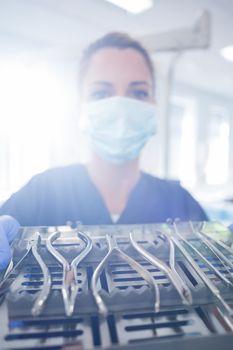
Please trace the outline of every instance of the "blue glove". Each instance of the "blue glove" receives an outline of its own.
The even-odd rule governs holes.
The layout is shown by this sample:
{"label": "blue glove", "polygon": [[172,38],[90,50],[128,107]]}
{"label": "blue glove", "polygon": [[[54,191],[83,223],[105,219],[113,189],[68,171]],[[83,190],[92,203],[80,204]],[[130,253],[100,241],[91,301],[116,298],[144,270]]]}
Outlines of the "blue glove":
{"label": "blue glove", "polygon": [[5,216],[0,216],[0,270],[2,270],[7,267],[8,264],[11,258],[11,252],[9,243],[15,238],[17,234],[20,227],[20,225],[14,218],[10,216],[4,215]]}
{"label": "blue glove", "polygon": [[228,227],[233,233],[233,224],[229,225],[231,226],[228,226]]}

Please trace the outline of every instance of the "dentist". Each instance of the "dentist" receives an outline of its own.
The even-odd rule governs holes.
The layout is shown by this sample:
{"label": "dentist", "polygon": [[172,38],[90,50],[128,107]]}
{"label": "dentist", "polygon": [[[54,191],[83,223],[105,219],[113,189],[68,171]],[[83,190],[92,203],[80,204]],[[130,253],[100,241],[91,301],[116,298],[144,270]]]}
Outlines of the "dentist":
{"label": "dentist", "polygon": [[23,226],[44,225],[63,225],[70,221],[74,222],[80,221],[84,224],[138,224],[164,222],[168,218],[186,220],[207,220],[205,213],[195,199],[175,181],[164,180],[150,175],[140,170],[139,163],[140,152],[155,132],[157,119],[155,97],[155,81],[153,65],[148,53],[139,42],[122,33],[109,33],[88,46],[84,52],[80,63],[79,86],[81,116],[79,125],[89,140],[92,155],[89,163],[85,165],[77,164],[48,170],[41,174],[35,176],[21,189],[7,200],[0,209],[0,215],[8,215],[0,218],[0,267],[4,267],[9,260],[9,247],[8,243],[16,234],[18,226],[17,221]]}

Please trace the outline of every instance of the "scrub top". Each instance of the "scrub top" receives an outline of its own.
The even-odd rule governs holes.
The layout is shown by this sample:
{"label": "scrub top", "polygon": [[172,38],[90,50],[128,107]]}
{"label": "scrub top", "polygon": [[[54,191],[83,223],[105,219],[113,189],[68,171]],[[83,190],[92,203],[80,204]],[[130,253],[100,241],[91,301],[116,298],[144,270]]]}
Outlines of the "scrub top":
{"label": "scrub top", "polygon": [[84,165],[79,164],[69,166],[61,167],[48,170],[33,177],[24,187],[14,194],[4,203],[0,209],[0,215],[10,215],[17,219],[22,226],[50,226],[65,225],[69,220],[73,223],[80,222],[87,225],[116,224],[139,224],[165,222],[168,218],[175,219],[199,221],[207,220],[206,214],[195,199],[183,188],[176,181],[164,180],[142,172],[139,180],[130,194],[126,207],[115,223],[114,223],[101,195],[91,180]]}

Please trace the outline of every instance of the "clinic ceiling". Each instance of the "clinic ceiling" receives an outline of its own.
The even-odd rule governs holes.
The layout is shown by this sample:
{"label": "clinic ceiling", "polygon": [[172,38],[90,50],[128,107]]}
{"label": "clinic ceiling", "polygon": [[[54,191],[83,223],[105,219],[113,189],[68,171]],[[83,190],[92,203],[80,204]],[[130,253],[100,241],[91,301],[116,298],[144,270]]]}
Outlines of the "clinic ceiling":
{"label": "clinic ceiling", "polygon": [[[233,96],[233,63],[225,61],[219,54],[220,48],[229,45],[233,45],[233,0],[155,0],[153,9],[138,15],[131,15],[103,0],[0,0],[0,54],[2,59],[28,56],[52,60],[77,60],[80,51],[88,42],[109,31],[116,30],[126,31],[138,37],[147,34],[164,32],[174,28],[187,27],[193,24],[197,15],[202,9],[207,9],[211,12],[212,22],[212,34],[211,47],[207,50],[201,50],[184,53],[177,65],[176,78],[181,81],[226,95]],[[155,61],[168,63],[170,55],[160,54],[154,55]]]}

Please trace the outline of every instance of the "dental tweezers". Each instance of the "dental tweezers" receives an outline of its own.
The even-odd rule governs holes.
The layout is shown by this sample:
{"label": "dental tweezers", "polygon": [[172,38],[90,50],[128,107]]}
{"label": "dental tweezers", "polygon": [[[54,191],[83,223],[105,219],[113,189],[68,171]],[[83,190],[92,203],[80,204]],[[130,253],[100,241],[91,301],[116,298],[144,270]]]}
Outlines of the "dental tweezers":
{"label": "dental tweezers", "polygon": [[[213,272],[224,282],[232,287],[233,287],[233,283],[221,272],[203,255],[190,241],[186,240],[185,243],[189,248],[193,250],[196,254]],[[222,264],[223,265],[224,265],[228,272],[230,272],[229,267],[225,265],[224,261],[220,258],[217,252],[221,253],[216,247],[216,251],[215,248],[211,242],[210,242],[197,231],[195,230],[193,225],[192,222],[189,222],[192,231],[206,247],[210,250],[212,254],[218,258]],[[181,238],[184,242],[184,238],[182,235]]]}
{"label": "dental tweezers", "polygon": [[233,255],[233,250],[221,241],[219,241],[213,237],[211,237],[202,231],[195,230],[192,224],[192,223],[189,224],[193,227],[193,232],[195,232],[195,234],[199,236],[199,237],[208,247],[212,252],[220,261],[225,267],[232,278],[233,273],[232,275],[233,264],[216,246],[216,245],[224,249],[228,254]]}
{"label": "dental tweezers", "polygon": [[35,301],[31,311],[32,315],[36,316],[40,315],[44,307],[46,301],[49,295],[51,288],[51,277],[48,269],[46,265],[38,252],[38,246],[40,242],[41,237],[38,231],[33,236],[27,243],[26,252],[17,264],[13,268],[11,262],[11,268],[8,269],[9,272],[5,274],[4,278],[0,284],[0,296],[6,293],[13,282],[15,278],[15,276],[19,274],[21,270],[22,264],[27,256],[31,253],[37,262],[40,267],[42,271],[43,277],[43,284],[38,296]]}
{"label": "dental tweezers", "polygon": [[166,232],[165,234],[168,235],[175,245],[186,259],[202,280],[209,289],[211,291],[218,301],[219,306],[223,316],[225,320],[231,329],[232,331],[233,329],[233,321],[232,317],[233,315],[233,311],[225,301],[222,297],[220,291],[201,269],[192,257],[184,247],[182,243],[181,245],[180,239],[183,243],[187,244],[188,241],[180,234],[176,223],[172,224],[174,225],[170,225],[170,233]]}
{"label": "dental tweezers", "polygon": [[71,316],[74,311],[75,302],[78,290],[77,268],[80,263],[89,253],[92,249],[92,240],[83,232],[77,231],[78,237],[85,243],[85,247],[79,255],[69,264],[67,260],[54,248],[52,244],[56,239],[60,237],[61,234],[58,230],[50,235],[46,241],[46,246],[48,250],[55,259],[59,262],[63,269],[62,288],[61,287],[66,316]]}
{"label": "dental tweezers", "polygon": [[182,279],[178,273],[175,266],[175,249],[174,244],[167,236],[166,239],[168,240],[170,249],[169,250],[169,266],[165,263],[153,255],[151,254],[140,245],[136,241],[133,237],[133,235],[131,231],[130,233],[130,240],[134,248],[148,261],[153,265],[157,267],[165,273],[172,283],[176,289],[185,305],[191,305],[192,303],[192,295],[190,290],[186,284]]}
{"label": "dental tweezers", "polygon": [[130,265],[132,269],[138,272],[144,280],[146,280],[152,289],[155,298],[154,307],[155,311],[158,312],[160,308],[160,294],[159,289],[157,284],[149,272],[144,268],[137,262],[132,258],[122,251],[119,247],[116,239],[113,234],[107,234],[106,237],[108,244],[109,249],[107,254],[95,270],[92,277],[91,285],[91,289],[97,306],[100,313],[104,316],[108,315],[108,310],[106,305],[103,300],[97,288],[97,283],[101,273],[107,263],[113,254],[116,254]]}

